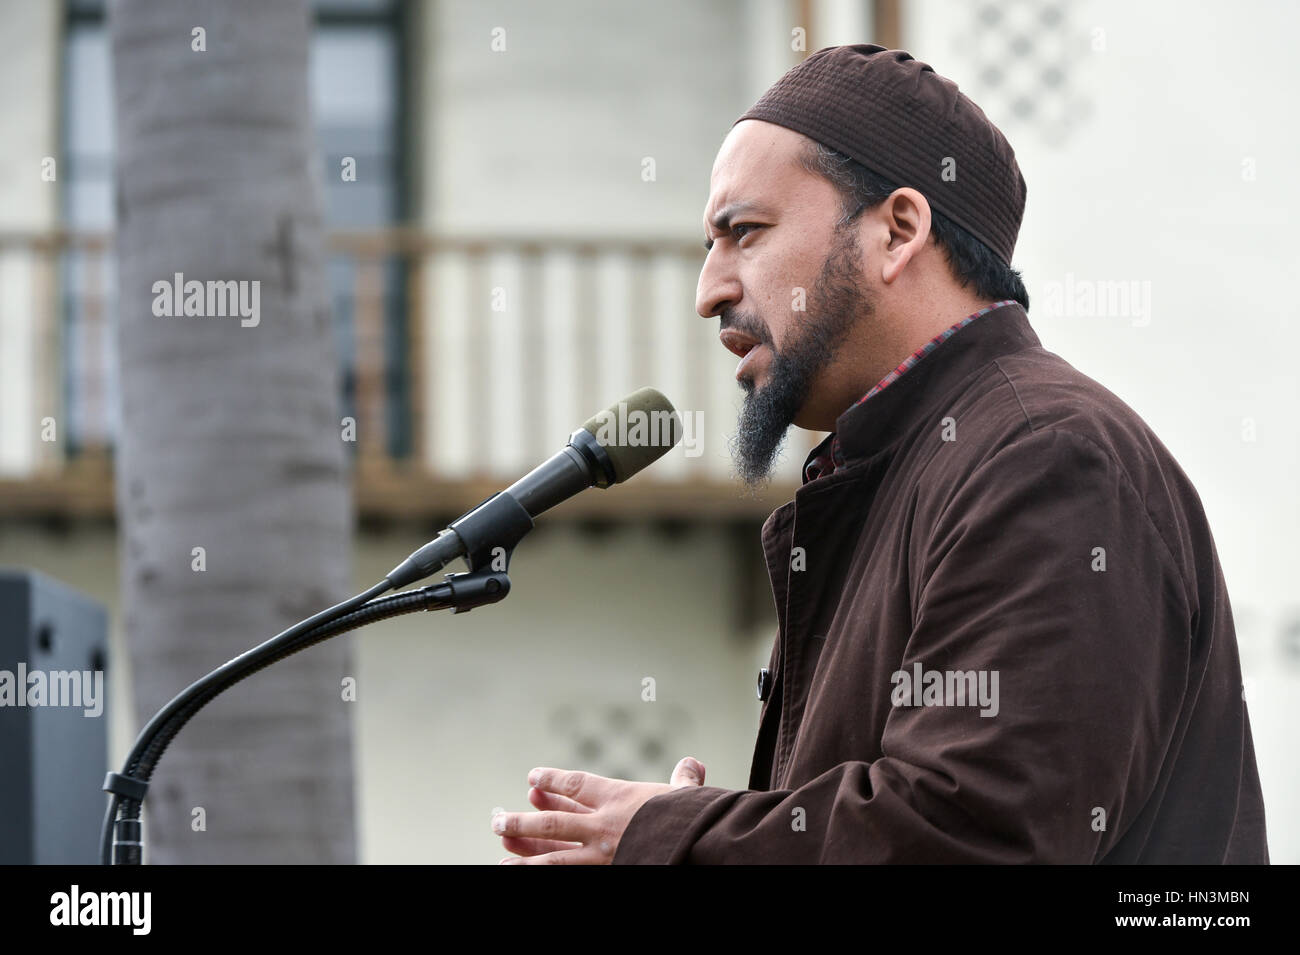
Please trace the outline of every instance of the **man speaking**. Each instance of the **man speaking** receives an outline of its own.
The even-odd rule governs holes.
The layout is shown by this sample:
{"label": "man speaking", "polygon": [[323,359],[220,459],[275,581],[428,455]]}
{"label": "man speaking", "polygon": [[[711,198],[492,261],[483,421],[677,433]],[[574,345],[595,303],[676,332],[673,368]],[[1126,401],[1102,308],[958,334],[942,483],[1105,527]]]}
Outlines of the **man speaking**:
{"label": "man speaking", "polygon": [[1028,296],[1011,262],[1027,193],[1007,139],[954,84],[902,51],[858,45],[822,49],[791,70],[731,127],[715,161],[705,219],[707,258],[697,286],[697,311],[720,319],[720,340],[741,359],[735,375],[746,394],[734,447],[739,472],[746,482],[764,481],[789,425],[832,433],[808,458],[796,497],[770,515],[761,534],[779,620],[778,638],[758,686],[762,709],[748,790],[704,786],[704,767],[688,756],[666,784],[631,782],[552,768],[530,773],[532,813],[500,813],[492,821],[514,863],[1267,863],[1264,813],[1228,595],[1204,509],[1186,474],[1141,418],[1113,394],[1043,347],[1027,320]]}

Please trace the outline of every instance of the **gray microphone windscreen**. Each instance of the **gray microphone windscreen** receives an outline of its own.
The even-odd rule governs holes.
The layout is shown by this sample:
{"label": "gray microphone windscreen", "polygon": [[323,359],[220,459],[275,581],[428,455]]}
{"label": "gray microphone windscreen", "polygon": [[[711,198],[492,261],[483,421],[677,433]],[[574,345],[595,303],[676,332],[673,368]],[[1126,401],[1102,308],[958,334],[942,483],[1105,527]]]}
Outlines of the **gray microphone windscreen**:
{"label": "gray microphone windscreen", "polygon": [[622,483],[664,455],[681,440],[683,433],[682,422],[670,401],[657,389],[644,387],[591,418],[582,426],[604,447],[612,462],[615,475],[615,483]]}

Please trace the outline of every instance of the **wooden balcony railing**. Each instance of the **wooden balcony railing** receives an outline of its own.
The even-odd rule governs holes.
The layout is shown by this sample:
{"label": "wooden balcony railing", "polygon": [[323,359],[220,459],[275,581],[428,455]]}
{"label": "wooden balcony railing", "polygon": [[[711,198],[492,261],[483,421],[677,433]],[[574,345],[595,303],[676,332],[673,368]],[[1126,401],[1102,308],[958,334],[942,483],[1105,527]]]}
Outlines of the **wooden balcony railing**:
{"label": "wooden balcony railing", "polygon": [[[633,481],[610,492],[581,495],[555,511],[557,517],[760,518],[792,494],[801,460],[817,438],[794,429],[773,486],[757,496],[744,493],[731,474],[727,443],[741,395],[732,377],[735,359],[716,342],[717,321],[704,321],[693,312],[694,290],[704,251],[695,243],[612,238],[449,237],[398,229],[330,235],[329,291],[340,343],[345,411],[358,419],[354,486],[361,515],[402,517],[458,514],[551,454],[586,417],[645,383],[662,389],[686,417],[693,448],[680,446]],[[54,232],[45,234],[0,234],[0,515],[112,515],[111,454],[116,432],[115,269],[109,235]],[[42,441],[42,419],[58,421],[59,441]]]}

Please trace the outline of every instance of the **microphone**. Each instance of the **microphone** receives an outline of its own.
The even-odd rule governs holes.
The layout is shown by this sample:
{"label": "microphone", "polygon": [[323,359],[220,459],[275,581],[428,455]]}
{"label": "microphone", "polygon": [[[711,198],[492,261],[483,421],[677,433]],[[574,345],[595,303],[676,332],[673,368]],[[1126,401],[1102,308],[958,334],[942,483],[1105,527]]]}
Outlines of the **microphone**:
{"label": "microphone", "polygon": [[506,489],[494,495],[452,523],[433,540],[418,549],[386,576],[392,587],[402,587],[426,577],[457,558],[464,558],[472,571],[492,561],[508,558],[515,545],[533,526],[533,518],[591,486],[606,488],[629,479],[665,454],[682,439],[682,422],[669,400],[655,388],[644,387],[592,417],[570,436],[567,446]]}
{"label": "microphone", "polygon": [[[514,547],[533,526],[534,517],[591,486],[605,488],[627,480],[665,454],[682,439],[682,423],[670,402],[657,390],[645,387],[591,418],[570,436],[568,444],[540,466],[453,522],[434,539],[414,552],[373,588],[302,621],[268,641],[236,657],[189,686],[155,714],[140,733],[120,774],[109,772],[103,787],[111,796],[101,832],[101,862],[139,864],[142,856],[141,808],[157,761],[177,733],[211,699],[245,677],[315,643],[375,620],[419,610],[453,609],[458,613],[502,599],[509,591],[508,561]],[[386,591],[416,582],[462,556],[472,573],[448,575],[445,583],[380,599]]]}

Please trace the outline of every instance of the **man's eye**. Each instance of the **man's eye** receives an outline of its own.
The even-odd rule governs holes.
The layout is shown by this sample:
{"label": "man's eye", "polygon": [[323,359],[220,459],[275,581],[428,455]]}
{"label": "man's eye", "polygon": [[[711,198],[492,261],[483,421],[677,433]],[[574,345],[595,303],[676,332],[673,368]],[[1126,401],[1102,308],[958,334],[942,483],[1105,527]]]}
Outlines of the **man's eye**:
{"label": "man's eye", "polygon": [[749,231],[758,228],[756,224],[738,223],[732,226],[731,231],[735,241],[740,242]]}

